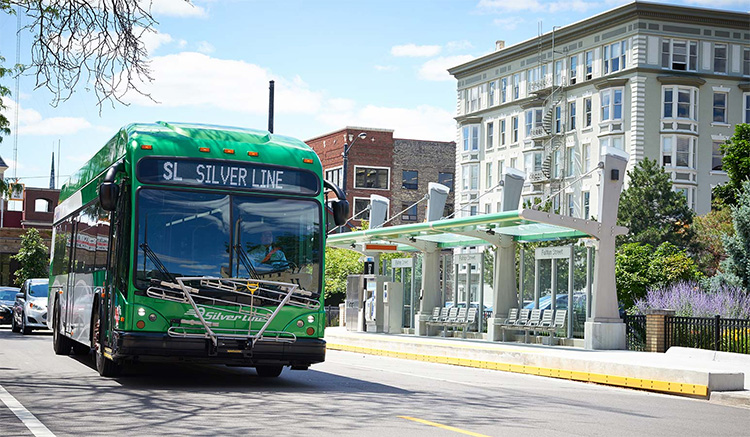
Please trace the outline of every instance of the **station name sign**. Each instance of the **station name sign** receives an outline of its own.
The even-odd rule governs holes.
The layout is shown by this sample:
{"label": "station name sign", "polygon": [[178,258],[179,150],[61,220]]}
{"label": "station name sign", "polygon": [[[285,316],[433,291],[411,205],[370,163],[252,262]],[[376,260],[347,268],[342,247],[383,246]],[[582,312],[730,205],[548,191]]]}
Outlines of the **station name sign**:
{"label": "station name sign", "polygon": [[137,169],[137,177],[143,183],[222,188],[230,188],[242,190],[284,193],[288,194],[315,195],[319,192],[319,181],[315,174],[310,171],[252,163],[229,161],[193,159],[165,158],[145,158],[139,161]]}
{"label": "station name sign", "polygon": [[569,258],[571,254],[571,246],[559,246],[557,247],[543,247],[535,249],[535,255],[536,259],[560,259]]}

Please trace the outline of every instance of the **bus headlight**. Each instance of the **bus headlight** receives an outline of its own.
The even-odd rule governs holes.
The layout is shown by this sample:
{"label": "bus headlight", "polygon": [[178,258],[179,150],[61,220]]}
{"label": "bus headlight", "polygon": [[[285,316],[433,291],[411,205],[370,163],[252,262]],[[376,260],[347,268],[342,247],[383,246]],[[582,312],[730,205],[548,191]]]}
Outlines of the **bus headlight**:
{"label": "bus headlight", "polygon": [[313,322],[314,324],[315,319],[316,318],[312,315],[309,315],[307,318],[308,323],[312,324]]}

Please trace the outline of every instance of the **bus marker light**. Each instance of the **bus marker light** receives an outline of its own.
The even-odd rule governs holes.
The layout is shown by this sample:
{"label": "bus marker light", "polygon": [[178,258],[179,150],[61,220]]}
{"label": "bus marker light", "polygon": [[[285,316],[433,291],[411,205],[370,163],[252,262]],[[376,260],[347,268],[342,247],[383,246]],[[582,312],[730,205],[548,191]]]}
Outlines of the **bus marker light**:
{"label": "bus marker light", "polygon": [[223,149],[223,152],[227,154],[235,154],[235,151],[232,149]]}
{"label": "bus marker light", "polygon": [[305,158],[303,159],[303,163],[310,164],[314,163],[313,162],[313,159]]}
{"label": "bus marker light", "polygon": [[247,152],[248,156],[254,157],[258,157],[259,155],[259,153],[254,151],[249,151]]}
{"label": "bus marker light", "polygon": [[157,318],[157,316],[153,313],[149,315],[148,318],[150,321],[155,322]]}
{"label": "bus marker light", "polygon": [[308,327],[306,331],[307,335],[313,335],[315,331],[314,328],[310,327]]}
{"label": "bus marker light", "polygon": [[153,148],[153,146],[151,145],[141,145],[141,149],[144,150],[152,150]]}
{"label": "bus marker light", "polygon": [[145,316],[146,310],[145,312],[145,308],[141,307],[139,308],[138,309],[138,315],[142,317]]}
{"label": "bus marker light", "polygon": [[125,321],[124,317],[120,317],[120,322],[124,322]]}
{"label": "bus marker light", "polygon": [[201,152],[210,152],[210,148],[206,147],[200,147],[199,150]]}
{"label": "bus marker light", "polygon": [[298,320],[297,322],[297,326],[301,328],[302,326],[303,328],[304,322],[302,320]]}
{"label": "bus marker light", "polygon": [[139,329],[143,329],[145,326],[145,322],[143,320],[139,320],[136,324],[136,325]]}
{"label": "bus marker light", "polygon": [[314,323],[315,319],[316,318],[312,315],[309,315],[307,319],[308,323]]}

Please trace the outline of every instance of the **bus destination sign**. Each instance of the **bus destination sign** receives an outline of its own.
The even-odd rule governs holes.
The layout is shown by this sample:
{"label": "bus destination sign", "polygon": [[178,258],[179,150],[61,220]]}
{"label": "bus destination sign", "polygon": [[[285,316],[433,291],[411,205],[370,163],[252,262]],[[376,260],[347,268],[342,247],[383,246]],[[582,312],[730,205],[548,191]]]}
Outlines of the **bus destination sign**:
{"label": "bus destination sign", "polygon": [[144,183],[226,188],[233,188],[242,190],[287,193],[288,194],[313,195],[319,193],[319,183],[314,173],[310,171],[251,163],[228,161],[192,159],[164,158],[144,158],[138,162],[137,175],[138,179]]}

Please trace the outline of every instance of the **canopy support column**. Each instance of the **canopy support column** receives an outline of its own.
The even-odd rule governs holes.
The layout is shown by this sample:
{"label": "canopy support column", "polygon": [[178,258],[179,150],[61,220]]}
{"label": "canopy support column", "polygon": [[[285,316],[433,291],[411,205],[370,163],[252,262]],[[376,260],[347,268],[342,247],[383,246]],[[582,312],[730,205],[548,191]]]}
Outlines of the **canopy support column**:
{"label": "canopy support column", "polygon": [[431,317],[433,308],[442,306],[440,283],[440,252],[436,247],[429,250],[423,250],[422,271],[422,281],[421,288],[419,292],[419,311],[415,314],[414,325],[416,335],[429,335],[428,330],[427,322]]}
{"label": "canopy support column", "polygon": [[516,307],[518,300],[518,293],[516,280],[515,257],[517,243],[511,235],[499,235],[499,241],[496,242],[496,251],[494,263],[493,294],[493,317],[488,320],[488,338],[493,341],[497,341],[502,339],[502,331],[499,326],[504,320],[508,313],[510,308]]}

